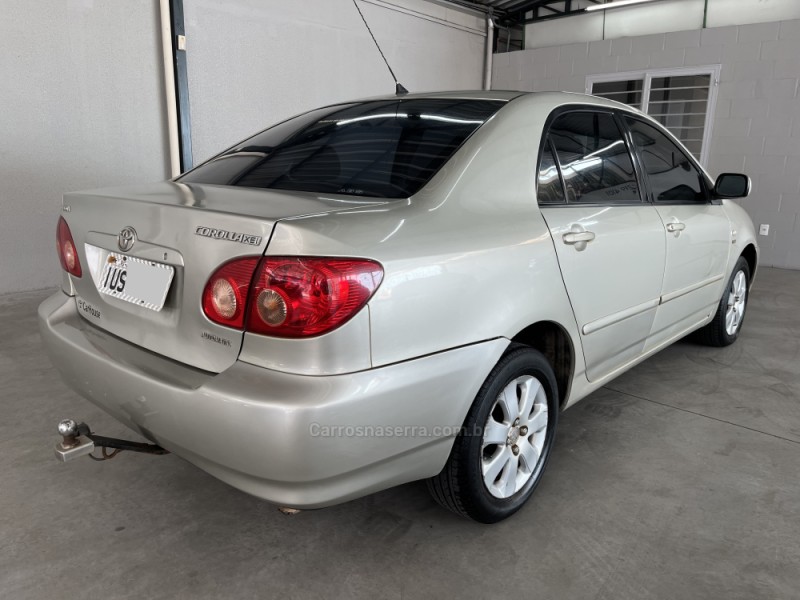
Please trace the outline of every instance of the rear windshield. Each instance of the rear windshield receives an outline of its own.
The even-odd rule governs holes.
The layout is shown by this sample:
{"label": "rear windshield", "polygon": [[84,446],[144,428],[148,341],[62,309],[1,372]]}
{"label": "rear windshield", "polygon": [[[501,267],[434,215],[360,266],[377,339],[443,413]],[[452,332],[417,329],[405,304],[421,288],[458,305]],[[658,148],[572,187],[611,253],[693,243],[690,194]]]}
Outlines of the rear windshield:
{"label": "rear windshield", "polygon": [[257,134],[184,175],[178,180],[184,182],[393,198],[409,197],[423,187],[474,131],[504,105],[504,101],[463,99],[393,99],[332,106],[298,116]]}

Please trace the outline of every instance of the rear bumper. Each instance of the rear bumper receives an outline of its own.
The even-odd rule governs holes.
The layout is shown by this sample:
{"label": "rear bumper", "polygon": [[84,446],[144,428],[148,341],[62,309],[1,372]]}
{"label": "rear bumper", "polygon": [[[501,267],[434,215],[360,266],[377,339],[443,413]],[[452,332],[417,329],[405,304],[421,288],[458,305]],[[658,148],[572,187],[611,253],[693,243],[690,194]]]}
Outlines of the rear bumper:
{"label": "rear bumper", "polygon": [[58,292],[39,307],[41,333],[48,355],[69,386],[135,431],[236,488],[281,505],[302,508],[316,508],[341,502],[398,484],[435,475],[445,465],[454,437],[482,383],[509,343],[504,339],[493,340],[377,369],[332,376],[313,376],[282,373],[238,362],[219,375],[200,371],[151,353],[108,334],[78,316],[74,299]]}

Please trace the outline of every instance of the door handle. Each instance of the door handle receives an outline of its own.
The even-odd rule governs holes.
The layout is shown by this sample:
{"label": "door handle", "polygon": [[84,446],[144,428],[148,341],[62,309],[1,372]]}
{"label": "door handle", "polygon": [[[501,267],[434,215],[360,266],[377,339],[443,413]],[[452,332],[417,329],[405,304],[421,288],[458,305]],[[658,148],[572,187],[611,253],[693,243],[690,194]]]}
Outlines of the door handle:
{"label": "door handle", "polygon": [[574,245],[582,243],[587,243],[593,241],[595,238],[595,234],[590,231],[583,231],[581,232],[570,232],[563,234],[562,238],[564,243],[570,245]]}
{"label": "door handle", "polygon": [[686,227],[685,223],[679,222],[671,222],[666,224],[666,228],[668,232],[678,232],[683,231]]}

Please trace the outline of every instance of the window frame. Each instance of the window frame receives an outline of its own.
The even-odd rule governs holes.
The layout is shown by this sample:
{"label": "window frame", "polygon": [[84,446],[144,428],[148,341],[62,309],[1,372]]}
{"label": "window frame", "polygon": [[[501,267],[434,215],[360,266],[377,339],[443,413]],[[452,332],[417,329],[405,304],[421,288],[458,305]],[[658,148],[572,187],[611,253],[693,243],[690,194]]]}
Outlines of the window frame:
{"label": "window frame", "polygon": [[[558,207],[607,207],[611,206],[628,207],[643,206],[647,204],[652,204],[650,193],[638,163],[638,157],[632,144],[632,139],[624,121],[620,117],[619,110],[611,107],[589,104],[570,104],[560,106],[550,112],[543,126],[537,155],[537,159],[534,167],[536,184],[535,188],[537,205],[541,208]],[[570,202],[558,154],[549,134],[554,121],[565,114],[583,112],[607,114],[613,118],[621,134],[631,161],[639,193],[639,201],[579,202]],[[551,151],[554,157],[562,188],[563,202],[551,203],[539,203],[539,172],[544,149],[546,143],[550,145]]]}
{"label": "window frame", "polygon": [[700,158],[698,162],[702,165],[708,165],[714,116],[720,79],[721,63],[703,66],[650,69],[593,75],[586,76],[585,92],[591,95],[595,83],[617,82],[634,79],[643,79],[641,106],[637,108],[646,115],[650,102],[651,83],[653,78],[699,75],[709,75],[710,79],[708,100],[706,110],[706,116],[701,145]]}

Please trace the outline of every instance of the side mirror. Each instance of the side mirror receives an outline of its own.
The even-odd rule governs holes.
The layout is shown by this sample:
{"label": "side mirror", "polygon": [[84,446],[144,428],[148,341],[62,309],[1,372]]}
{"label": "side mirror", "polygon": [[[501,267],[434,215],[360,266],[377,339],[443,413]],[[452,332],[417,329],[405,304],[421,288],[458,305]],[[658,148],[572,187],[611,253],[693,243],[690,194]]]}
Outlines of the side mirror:
{"label": "side mirror", "polygon": [[751,188],[751,182],[749,177],[743,174],[731,173],[723,173],[718,176],[714,188],[714,195],[719,198],[742,198],[749,195]]}

